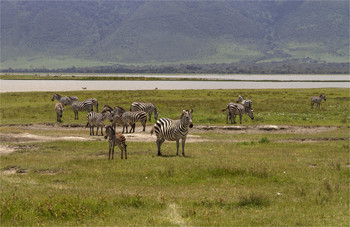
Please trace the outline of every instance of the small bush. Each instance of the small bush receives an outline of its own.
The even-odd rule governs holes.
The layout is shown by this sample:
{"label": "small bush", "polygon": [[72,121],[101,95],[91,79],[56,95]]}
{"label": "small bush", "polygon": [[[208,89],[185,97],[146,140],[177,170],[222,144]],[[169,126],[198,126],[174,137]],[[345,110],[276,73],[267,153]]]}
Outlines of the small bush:
{"label": "small bush", "polygon": [[268,198],[260,194],[252,193],[248,195],[245,195],[241,196],[239,200],[237,205],[240,207],[246,207],[244,206],[253,207],[260,207],[267,206],[269,205],[269,201]]}
{"label": "small bush", "polygon": [[267,137],[264,137],[258,141],[259,143],[264,144],[268,144],[270,142]]}

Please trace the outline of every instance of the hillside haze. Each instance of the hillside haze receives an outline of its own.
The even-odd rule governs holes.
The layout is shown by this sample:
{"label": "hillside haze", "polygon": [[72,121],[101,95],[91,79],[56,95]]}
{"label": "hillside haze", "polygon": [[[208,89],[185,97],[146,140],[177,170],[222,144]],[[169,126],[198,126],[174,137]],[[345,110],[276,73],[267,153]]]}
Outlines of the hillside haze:
{"label": "hillside haze", "polygon": [[1,69],[14,68],[57,68],[95,66],[118,64],[154,64],[228,63],[241,61],[248,62],[262,62],[281,61],[291,59],[309,59],[321,62],[349,62],[349,1],[292,1],[126,1],[1,1]]}

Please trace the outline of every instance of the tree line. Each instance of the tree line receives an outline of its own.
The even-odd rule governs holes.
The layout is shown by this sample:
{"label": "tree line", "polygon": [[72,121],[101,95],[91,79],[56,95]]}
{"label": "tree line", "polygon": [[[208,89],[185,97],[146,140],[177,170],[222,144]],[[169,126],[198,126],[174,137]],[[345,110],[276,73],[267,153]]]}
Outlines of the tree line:
{"label": "tree line", "polygon": [[179,64],[157,65],[147,65],[143,66],[131,65],[120,65],[118,64],[110,66],[75,67],[75,66],[66,68],[50,69],[43,68],[21,69],[14,69],[10,68],[0,71],[6,73],[11,73],[15,72],[20,73],[42,72],[43,73],[137,73],[160,74],[191,74],[195,73],[202,74],[350,74],[350,63],[325,63],[327,62],[320,63],[316,61],[308,60],[301,61],[299,60],[286,60],[288,61],[276,62],[253,63],[249,62],[226,63],[218,64],[214,63],[210,64]]}

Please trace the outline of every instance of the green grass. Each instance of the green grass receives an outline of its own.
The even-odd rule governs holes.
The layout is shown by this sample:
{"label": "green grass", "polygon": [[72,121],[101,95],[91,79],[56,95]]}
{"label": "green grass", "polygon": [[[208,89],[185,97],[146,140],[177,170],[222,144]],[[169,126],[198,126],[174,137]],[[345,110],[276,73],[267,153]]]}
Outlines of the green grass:
{"label": "green grass", "polygon": [[17,169],[17,174],[1,175],[1,221],[3,225],[157,225],[176,225],[182,223],[189,225],[327,225],[344,225],[348,223],[349,196],[348,141],[297,144],[291,143],[285,144],[269,142],[246,145],[232,144],[228,139],[226,142],[190,143],[186,144],[187,158],[175,157],[175,143],[167,143],[163,145],[163,152],[168,157],[156,157],[156,143],[128,143],[129,160],[120,160],[118,151],[115,160],[107,160],[108,143],[104,142],[57,142],[37,143],[32,147],[1,157],[1,170]]}
{"label": "green grass", "polygon": [[[128,110],[132,102],[136,101],[151,102],[156,105],[161,117],[178,118],[183,109],[187,109],[194,108],[194,117],[193,119],[195,124],[225,124],[225,112],[220,111],[226,107],[227,103],[236,101],[239,95],[243,95],[245,98],[253,100],[254,115],[255,119],[252,121],[248,116],[244,115],[242,125],[249,125],[281,124],[292,125],[324,125],[349,126],[349,112],[350,108],[349,104],[350,98],[348,89],[336,89],[328,88],[326,89],[278,89],[264,90],[260,89],[242,90],[237,89],[231,90],[194,90],[172,91],[155,90],[153,91],[85,91],[59,92],[60,95],[76,96],[81,100],[96,97],[99,101],[100,109],[106,104],[113,106],[121,106]],[[51,101],[54,92],[26,92],[24,93],[1,93],[1,106],[0,111],[1,125],[10,124],[56,123],[56,115],[54,109],[54,102]],[[70,124],[75,123],[82,124],[86,124],[86,112],[79,112],[79,120],[74,120],[74,114],[70,106],[66,106],[63,115],[63,124]],[[318,95],[325,92],[327,99],[326,103],[323,101],[319,110],[310,108],[310,97]]]}
{"label": "green grass", "polygon": [[[182,109],[194,108],[194,124],[225,125],[225,115],[221,111],[229,101],[235,101],[240,94],[252,100],[256,119],[252,120],[244,116],[242,125],[254,125],[277,124],[311,127],[316,125],[337,126],[335,129],[312,133],[280,132],[233,133],[195,132],[204,142],[186,143],[186,157],[175,157],[176,147],[175,142],[165,142],[162,147],[163,158],[156,156],[156,142],[128,142],[128,160],[120,160],[120,152],[116,147],[115,160],[108,160],[108,141],[96,141],[12,142],[4,140],[0,145],[18,147],[13,153],[0,156],[0,197],[1,209],[0,218],[2,226],[26,226],[35,225],[58,226],[110,226],[145,225],[160,226],[187,225],[192,226],[294,226],[298,225],[329,226],[347,226],[350,220],[349,213],[349,100],[349,89],[290,89],[285,90],[237,90],[133,91],[100,91],[62,92],[62,95],[74,95],[82,99],[96,97],[103,104],[118,105],[128,108],[132,101],[151,101],[156,104],[162,117],[177,118]],[[0,117],[1,121],[0,133],[26,133],[50,136],[88,136],[88,129],[60,130],[56,128],[24,127],[18,124],[57,123],[52,100],[53,92],[28,92],[24,93],[1,93]],[[70,107],[66,107],[62,124],[86,124],[86,114],[80,113],[80,119],[76,121]],[[323,103],[320,110],[310,110],[309,97],[323,92],[327,95],[327,101]]]}

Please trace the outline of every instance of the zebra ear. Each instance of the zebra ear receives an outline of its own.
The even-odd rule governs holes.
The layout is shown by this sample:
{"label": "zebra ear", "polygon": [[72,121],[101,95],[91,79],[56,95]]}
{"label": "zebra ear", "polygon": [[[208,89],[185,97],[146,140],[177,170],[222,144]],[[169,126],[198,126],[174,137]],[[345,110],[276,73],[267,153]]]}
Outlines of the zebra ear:
{"label": "zebra ear", "polygon": [[192,107],[190,114],[191,113],[192,114],[194,110],[193,109]]}

